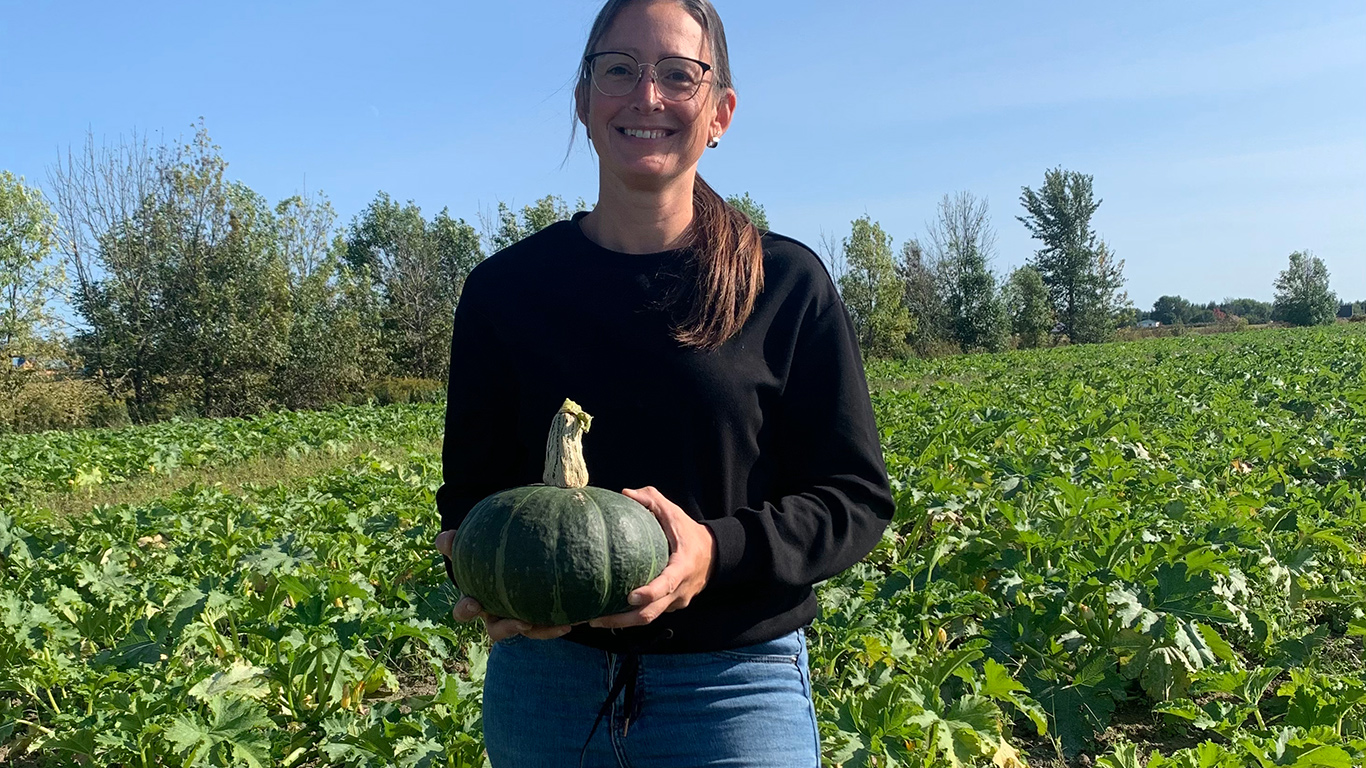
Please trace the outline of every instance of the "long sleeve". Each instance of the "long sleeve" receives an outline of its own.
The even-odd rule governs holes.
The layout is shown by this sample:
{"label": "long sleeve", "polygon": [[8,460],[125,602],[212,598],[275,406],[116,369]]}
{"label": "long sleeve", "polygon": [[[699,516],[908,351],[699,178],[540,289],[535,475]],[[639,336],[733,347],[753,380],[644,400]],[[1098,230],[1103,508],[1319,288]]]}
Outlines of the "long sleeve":
{"label": "long sleeve", "polygon": [[778,458],[775,497],[761,506],[738,509],[732,516],[706,521],[716,538],[718,560],[708,589],[744,586],[804,587],[822,581],[855,564],[874,548],[892,517],[894,507],[854,328],[842,303],[837,298],[800,329],[781,399],[774,443]]}
{"label": "long sleeve", "polygon": [[453,327],[443,450],[443,484],[436,495],[442,530],[456,529],[473,506],[487,495],[518,484],[514,474],[516,402],[516,390],[494,326],[480,307],[482,285],[477,268],[471,275],[456,309]]}

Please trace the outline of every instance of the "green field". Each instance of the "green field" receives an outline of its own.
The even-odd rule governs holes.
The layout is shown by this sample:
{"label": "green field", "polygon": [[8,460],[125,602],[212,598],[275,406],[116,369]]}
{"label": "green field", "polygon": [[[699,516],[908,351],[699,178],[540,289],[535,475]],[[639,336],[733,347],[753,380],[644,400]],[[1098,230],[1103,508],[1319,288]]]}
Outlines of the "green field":
{"label": "green field", "polygon": [[[851,766],[1358,766],[1366,764],[1366,689],[1361,680],[1366,611],[1366,327],[1343,325],[870,365],[869,377],[899,511],[893,525],[869,559],[819,588],[824,614],[810,632],[811,662],[827,764]],[[0,437],[0,764],[41,765],[479,766],[480,681],[487,647],[477,627],[451,625],[452,594],[433,550],[441,408],[413,406],[277,415],[255,420],[181,422],[106,432]]]}

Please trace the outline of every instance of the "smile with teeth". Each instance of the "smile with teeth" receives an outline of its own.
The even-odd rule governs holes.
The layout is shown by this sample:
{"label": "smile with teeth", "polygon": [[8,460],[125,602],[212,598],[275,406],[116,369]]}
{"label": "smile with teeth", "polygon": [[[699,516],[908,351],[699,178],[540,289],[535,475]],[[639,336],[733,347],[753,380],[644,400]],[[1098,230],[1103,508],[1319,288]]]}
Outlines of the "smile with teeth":
{"label": "smile with teeth", "polygon": [[644,139],[656,139],[663,138],[672,134],[672,131],[660,130],[642,130],[630,128],[620,128],[619,126],[618,131],[628,136]]}

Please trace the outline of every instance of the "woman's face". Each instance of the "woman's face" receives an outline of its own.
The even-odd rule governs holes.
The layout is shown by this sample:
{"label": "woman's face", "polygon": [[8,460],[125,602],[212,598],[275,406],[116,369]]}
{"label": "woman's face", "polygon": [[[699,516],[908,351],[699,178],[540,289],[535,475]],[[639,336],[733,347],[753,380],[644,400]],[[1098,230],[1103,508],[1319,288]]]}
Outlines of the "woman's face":
{"label": "woman's face", "polygon": [[[709,139],[718,138],[728,127],[735,104],[735,94],[727,89],[718,103],[714,70],[707,73],[697,94],[687,101],[665,101],[650,77],[649,67],[633,91],[624,96],[605,96],[590,83],[578,93],[579,118],[587,126],[603,172],[612,175],[630,188],[659,189],[680,178],[690,178]],[[630,54],[639,62],[652,64],[667,56],[682,56],[712,63],[701,25],[678,4],[666,1],[632,3],[621,12],[593,51],[617,51]],[[627,130],[652,132],[650,137],[628,135]]]}

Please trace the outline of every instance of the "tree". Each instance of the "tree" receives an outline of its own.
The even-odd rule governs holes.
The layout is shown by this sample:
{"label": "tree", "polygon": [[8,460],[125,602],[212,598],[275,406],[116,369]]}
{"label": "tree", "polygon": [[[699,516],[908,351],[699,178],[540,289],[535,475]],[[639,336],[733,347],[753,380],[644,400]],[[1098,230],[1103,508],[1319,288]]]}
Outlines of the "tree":
{"label": "tree", "polygon": [[762,230],[769,230],[770,228],[764,207],[752,199],[747,191],[741,196],[730,196],[725,200],[728,204],[745,214],[748,219],[758,228]]}
{"label": "tree", "polygon": [[56,218],[41,193],[7,171],[0,171],[0,425],[11,424],[14,416],[9,411],[32,373],[12,364],[17,360],[36,360],[40,365],[57,352],[57,321],[49,303],[60,294],[62,274],[49,260],[55,241]]}
{"label": "tree", "polygon": [[891,356],[903,352],[906,337],[912,331],[912,320],[902,300],[904,290],[897,276],[892,254],[892,240],[879,226],[866,215],[853,221],[851,235],[843,240],[843,256],[848,269],[839,279],[840,292],[853,320],[864,354],[870,356]]}
{"label": "tree", "polygon": [[933,349],[935,342],[945,337],[945,313],[934,264],[926,261],[923,249],[918,240],[912,239],[903,245],[900,260],[897,264],[897,274],[903,285],[903,302],[912,321],[912,329],[908,336],[908,341],[917,355],[927,356]]}
{"label": "tree", "polygon": [[126,397],[131,418],[143,422],[186,407],[206,415],[244,412],[267,405],[268,377],[284,356],[288,321],[288,278],[275,244],[271,211],[260,196],[223,176],[226,165],[201,122],[191,143],[148,149],[144,139],[97,148],[89,135],[84,151],[50,173],[60,216],[60,241],[75,279],[75,307],[84,325],[76,339],[78,350],[111,396]]}
{"label": "tree", "polygon": [[1330,289],[1330,277],[1324,262],[1307,251],[1296,251],[1290,255],[1287,269],[1281,272],[1275,284],[1275,299],[1273,305],[1273,319],[1299,326],[1332,324],[1338,306],[1336,294]]}
{"label": "tree", "polygon": [[822,229],[820,232],[817,244],[817,253],[826,266],[833,280],[839,285],[842,278],[848,271],[843,244],[835,235]]}
{"label": "tree", "polygon": [[[155,367],[177,391],[192,396],[193,408],[201,415],[236,415],[253,412],[270,405],[269,377],[287,356],[290,300],[288,274],[277,245],[274,215],[264,198],[242,184],[225,179],[226,163],[201,123],[191,143],[163,150],[159,159],[153,197],[136,226],[148,228],[155,264],[153,285],[160,305],[155,340]],[[174,407],[188,407],[192,402],[178,397]]]}
{"label": "tree", "polygon": [[1032,267],[1026,266],[1017,269],[1011,274],[1006,291],[1012,330],[1017,337],[1021,348],[1037,348],[1045,343],[1055,322],[1047,290],[1038,271]]}
{"label": "tree", "polygon": [[1159,323],[1167,325],[1185,324],[1189,323],[1196,309],[1189,301],[1179,296],[1163,295],[1154,302],[1151,318]]}
{"label": "tree", "polygon": [[5,358],[35,356],[43,339],[55,332],[57,322],[49,303],[59,295],[62,284],[62,272],[48,261],[55,242],[56,218],[40,191],[7,171],[0,171],[0,346]]}
{"label": "tree", "polygon": [[[453,280],[452,290],[457,301],[463,289],[464,282],[470,273],[485,257],[478,234],[473,226],[460,219],[451,219],[448,209],[443,208],[434,218],[429,228],[429,235],[434,243],[443,273]],[[537,219],[530,222],[543,228],[554,221],[543,224]]]}
{"label": "tree", "polygon": [[1203,306],[1205,307],[1193,306],[1185,322],[1194,325],[1205,325],[1214,323],[1218,321],[1218,317],[1222,310],[1218,310],[1217,306]]}
{"label": "tree", "polygon": [[1225,298],[1218,306],[1223,312],[1243,318],[1251,324],[1263,324],[1270,321],[1273,308],[1270,303],[1248,298]]}
{"label": "tree", "polygon": [[73,305],[83,324],[72,341],[89,371],[112,399],[125,399],[131,420],[138,423],[153,419],[165,382],[154,351],[166,309],[156,289],[158,264],[152,227],[144,225],[155,203],[159,158],[151,152],[146,139],[135,134],[113,145],[96,145],[90,132],[79,154],[68,150],[65,160],[49,170],[49,184],[58,216],[58,251],[64,255],[73,283]]}
{"label": "tree", "polygon": [[[488,242],[490,253],[495,253],[556,222],[569,219],[574,213],[562,197],[549,195],[523,208],[519,215],[503,202],[498,202],[496,221],[484,220],[485,237]],[[585,205],[582,199],[576,201],[575,210],[583,210]]]}
{"label": "tree", "polygon": [[346,400],[349,395],[359,390],[377,369],[381,368],[379,309],[368,269],[356,271],[345,262],[345,240],[334,235],[335,215],[328,200],[295,195],[279,203],[275,210],[276,240],[288,273],[291,315],[286,356],[272,377],[272,399],[290,409],[317,408]]}
{"label": "tree", "polygon": [[982,350],[999,351],[1004,348],[1009,333],[1005,309],[997,290],[996,280],[989,267],[994,256],[996,237],[991,227],[987,201],[968,192],[960,192],[953,195],[944,195],[939,204],[937,218],[927,225],[931,259],[936,263],[949,336],[964,351]]}
{"label": "tree", "polygon": [[1127,298],[1120,290],[1123,284],[1123,261],[1117,259],[1091,226],[1091,218],[1101,203],[1093,197],[1093,180],[1091,176],[1058,168],[1046,172],[1044,185],[1037,192],[1027,187],[1022,188],[1021,202],[1027,215],[1016,217],[1042,245],[1031,263],[1040,273],[1049,291],[1056,313],[1072,341],[1082,343],[1105,341],[1113,332],[1118,314],[1127,304]]}
{"label": "tree", "polygon": [[[444,380],[448,372],[451,325],[460,291],[470,270],[484,257],[473,226],[451,218],[445,209],[428,225],[415,203],[399,204],[382,191],[352,223],[346,241],[346,259],[353,269],[366,269],[373,276],[379,289],[383,346],[389,357],[391,371],[403,375]],[[531,224],[539,223],[539,213],[532,213]],[[514,217],[511,224],[520,226]]]}
{"label": "tree", "polygon": [[1094,263],[1090,280],[1090,291],[1085,295],[1073,338],[1082,343],[1097,343],[1110,340],[1117,328],[1134,323],[1137,313],[1122,288],[1125,281],[1123,277],[1124,260],[1116,259],[1107,242],[1097,238]]}

